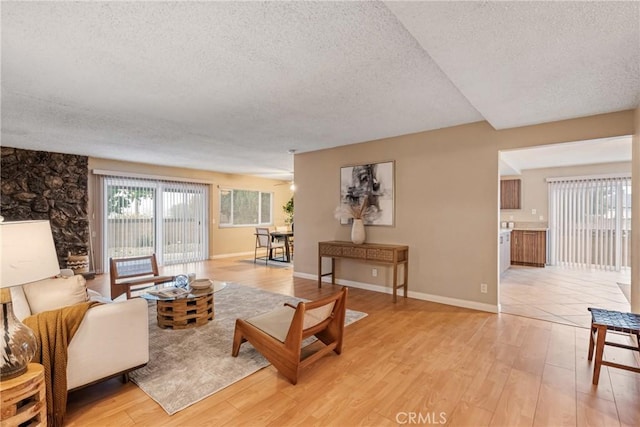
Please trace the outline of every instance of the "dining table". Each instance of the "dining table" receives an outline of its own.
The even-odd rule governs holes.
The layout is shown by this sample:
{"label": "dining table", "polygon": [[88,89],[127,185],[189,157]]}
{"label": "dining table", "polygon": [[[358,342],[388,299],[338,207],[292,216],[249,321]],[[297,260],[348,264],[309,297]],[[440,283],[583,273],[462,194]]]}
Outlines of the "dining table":
{"label": "dining table", "polygon": [[[293,231],[274,231],[270,233],[271,239],[274,240],[283,241],[285,249],[285,262],[290,263],[291,261],[291,245],[292,239],[294,235]],[[279,261],[278,259],[274,258],[270,258],[270,260]]]}

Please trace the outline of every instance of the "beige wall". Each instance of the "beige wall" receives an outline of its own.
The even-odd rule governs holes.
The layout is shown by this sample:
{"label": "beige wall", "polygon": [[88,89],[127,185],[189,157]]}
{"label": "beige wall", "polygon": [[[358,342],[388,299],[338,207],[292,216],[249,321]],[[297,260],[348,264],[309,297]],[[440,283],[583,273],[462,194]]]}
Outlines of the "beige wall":
{"label": "beige wall", "polygon": [[632,159],[632,166],[633,170],[632,179],[632,265],[631,271],[631,312],[640,313],[640,106],[635,111],[635,130],[633,138]]}
{"label": "beige wall", "polygon": [[[631,173],[631,162],[616,162],[603,164],[568,167],[560,167],[523,170],[521,175],[502,178],[516,178],[521,179],[521,209],[513,210],[500,209],[500,215],[501,221],[527,222],[533,222],[548,221],[548,186],[546,178],[559,177],[582,176],[615,173]],[[532,214],[532,209],[536,209],[536,214]],[[539,219],[542,214],[543,219]]]}
{"label": "beige wall", "polygon": [[255,243],[254,227],[219,228],[219,199],[218,188],[228,188],[254,190],[274,193],[273,209],[274,219],[274,225],[284,225],[284,214],[282,207],[292,195],[288,185],[275,185],[284,183],[283,181],[259,178],[245,175],[229,174],[190,169],[166,167],[139,163],[117,161],[97,158],[89,158],[90,182],[90,216],[94,208],[94,188],[95,182],[94,175],[90,172],[96,169],[130,173],[201,180],[210,182],[210,219],[214,220],[210,223],[209,247],[210,257],[249,252],[253,252]]}
{"label": "beige wall", "polygon": [[[295,163],[297,191],[296,196],[296,245],[295,274],[302,277],[314,277],[317,273],[317,242],[332,239],[349,240],[349,227],[340,225],[332,214],[339,201],[339,168],[345,165],[395,160],[395,227],[367,227],[367,240],[372,242],[408,244],[410,249],[409,288],[414,297],[488,310],[496,310],[498,303],[498,239],[497,232],[499,215],[498,194],[498,150],[631,134],[634,130],[633,110],[617,113],[500,131],[495,130],[485,122],[420,133],[296,155]],[[371,265],[343,261],[338,268],[338,277],[355,283],[383,287],[391,275],[385,268],[377,278],[371,276]],[[488,283],[488,293],[480,294],[480,283]]]}

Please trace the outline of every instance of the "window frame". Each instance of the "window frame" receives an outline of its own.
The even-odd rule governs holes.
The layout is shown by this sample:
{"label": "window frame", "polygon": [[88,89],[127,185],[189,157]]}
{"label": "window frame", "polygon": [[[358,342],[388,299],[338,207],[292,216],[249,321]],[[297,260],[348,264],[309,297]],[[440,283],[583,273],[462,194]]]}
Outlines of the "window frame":
{"label": "window frame", "polygon": [[[220,187],[218,191],[218,213],[219,215],[218,228],[243,228],[261,226],[272,226],[273,222],[274,210],[273,212],[274,197],[275,193],[261,190],[248,189],[240,188]],[[251,224],[234,224],[234,205],[233,207],[234,198],[233,193],[236,191],[240,191],[258,193],[258,198],[257,205],[258,209],[257,216],[258,222]],[[230,222],[226,223],[222,223],[222,218],[223,192],[229,192],[231,197],[230,212]],[[263,194],[269,195],[269,222],[262,222],[262,200]]]}

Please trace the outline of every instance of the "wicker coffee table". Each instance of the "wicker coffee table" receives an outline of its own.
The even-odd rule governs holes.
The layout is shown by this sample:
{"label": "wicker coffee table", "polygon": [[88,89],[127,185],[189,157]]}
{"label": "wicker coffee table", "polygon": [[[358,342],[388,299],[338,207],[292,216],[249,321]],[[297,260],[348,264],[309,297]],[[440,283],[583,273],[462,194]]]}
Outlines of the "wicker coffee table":
{"label": "wicker coffee table", "polygon": [[[225,282],[214,281],[214,284],[210,288],[202,290],[197,290],[189,289],[189,293],[184,296],[176,298],[163,298],[156,295],[145,293],[142,297],[151,301],[156,301],[157,305],[157,322],[159,327],[165,329],[184,329],[206,325],[210,321],[214,318],[214,293],[222,289],[226,286]],[[153,290],[158,290],[168,286],[165,284],[153,288]]]}

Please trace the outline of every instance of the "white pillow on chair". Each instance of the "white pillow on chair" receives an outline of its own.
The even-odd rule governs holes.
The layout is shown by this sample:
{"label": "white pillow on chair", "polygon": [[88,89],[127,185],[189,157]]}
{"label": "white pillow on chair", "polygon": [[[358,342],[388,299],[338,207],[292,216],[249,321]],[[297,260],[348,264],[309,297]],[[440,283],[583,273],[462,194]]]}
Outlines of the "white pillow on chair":
{"label": "white pillow on chair", "polygon": [[42,312],[80,303],[88,300],[86,285],[86,281],[82,275],[76,275],[69,277],[62,277],[46,279],[23,285],[24,292],[31,310],[31,314],[36,314]]}

